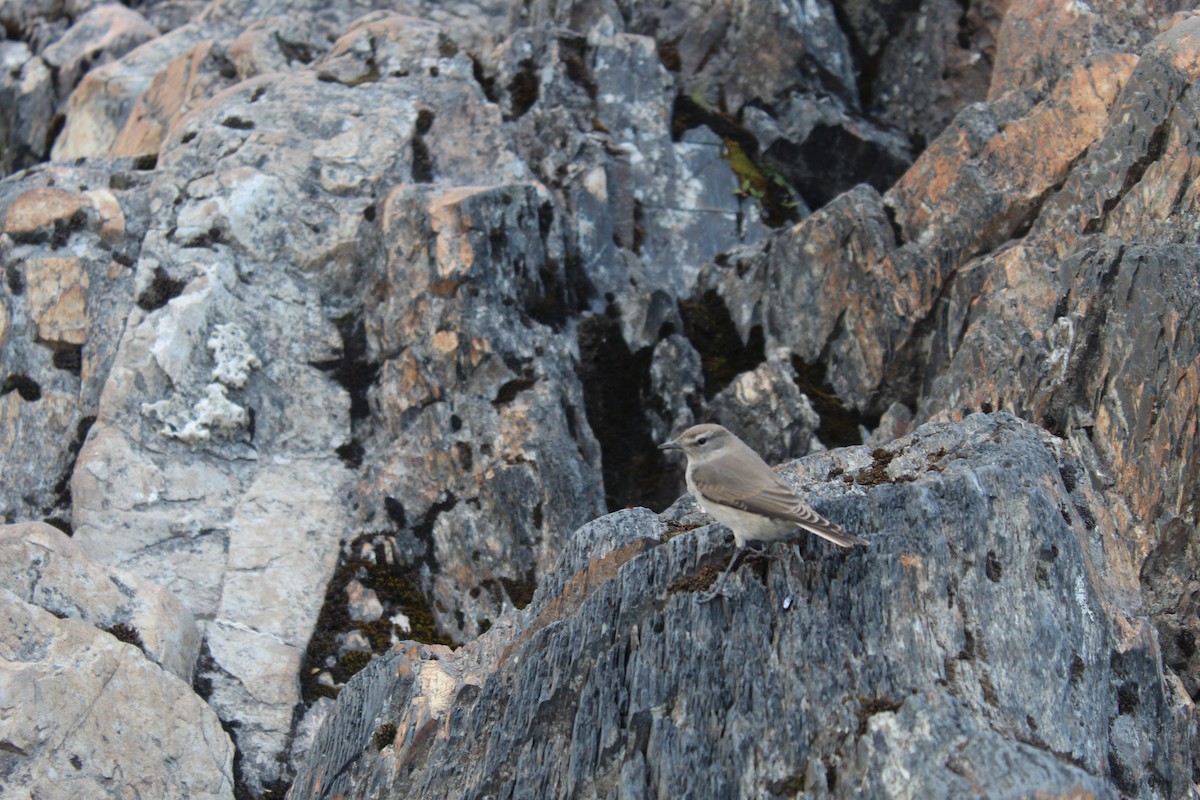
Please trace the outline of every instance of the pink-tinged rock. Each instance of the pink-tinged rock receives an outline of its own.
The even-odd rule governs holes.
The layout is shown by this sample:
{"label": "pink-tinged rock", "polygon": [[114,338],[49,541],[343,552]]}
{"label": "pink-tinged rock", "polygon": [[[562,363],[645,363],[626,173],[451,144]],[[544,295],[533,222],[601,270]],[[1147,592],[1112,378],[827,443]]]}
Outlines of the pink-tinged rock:
{"label": "pink-tinged rock", "polygon": [[4,217],[3,230],[11,235],[19,236],[32,234],[40,230],[53,227],[55,223],[66,224],[87,202],[87,198],[80,194],[59,189],[46,187],[33,189],[18,196],[9,206]]}
{"label": "pink-tinged rock", "polygon": [[213,42],[206,39],[173,60],[155,76],[148,87],[138,98],[127,120],[111,145],[110,155],[136,157],[157,156],[163,139],[170,127],[192,108],[228,86],[232,81],[221,74],[222,62],[213,51]]}
{"label": "pink-tinged rock", "polygon": [[87,303],[90,278],[78,257],[44,257],[25,260],[24,267],[27,290],[26,299],[29,312],[37,327],[37,340],[50,345],[82,345],[87,341],[89,325],[87,314]]}
{"label": "pink-tinged rock", "polygon": [[116,61],[93,69],[85,75],[67,100],[63,129],[55,141],[50,155],[56,160],[66,161],[78,158],[106,155],[124,126],[138,98],[150,85],[153,79],[176,58],[207,37],[203,28],[188,25],[147,42]]}

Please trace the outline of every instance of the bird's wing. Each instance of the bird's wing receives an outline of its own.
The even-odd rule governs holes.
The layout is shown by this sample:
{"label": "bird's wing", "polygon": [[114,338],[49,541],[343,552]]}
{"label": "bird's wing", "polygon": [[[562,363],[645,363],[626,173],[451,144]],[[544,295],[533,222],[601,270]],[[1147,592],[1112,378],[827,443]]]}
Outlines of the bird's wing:
{"label": "bird's wing", "polygon": [[792,515],[786,518],[794,520],[803,528],[841,547],[849,547],[855,545],[869,545],[868,541],[860,537],[845,531],[842,527],[818,514],[806,504],[798,500],[792,511]]}
{"label": "bird's wing", "polygon": [[789,521],[842,547],[870,544],[866,540],[847,532],[839,526],[818,514],[805,503],[764,463],[761,470],[731,470],[709,463],[698,466],[693,470],[692,481],[704,498],[713,502],[771,518]]}

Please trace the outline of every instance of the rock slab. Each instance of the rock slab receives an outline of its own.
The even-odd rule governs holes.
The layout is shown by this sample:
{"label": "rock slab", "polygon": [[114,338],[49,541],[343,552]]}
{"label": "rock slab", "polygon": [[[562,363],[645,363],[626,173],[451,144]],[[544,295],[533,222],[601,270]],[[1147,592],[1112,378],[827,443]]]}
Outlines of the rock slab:
{"label": "rock slab", "polygon": [[60,618],[5,591],[0,592],[0,793],[7,798],[119,798],[148,797],[233,798],[233,746],[212,709],[193,693],[191,686],[151,662],[138,648],[77,619]]}
{"label": "rock slab", "polygon": [[793,796],[971,796],[986,786],[989,796],[1178,797],[1190,788],[1191,764],[1180,684],[1162,674],[1152,623],[1112,587],[1122,566],[1105,561],[1105,541],[1115,533],[1096,494],[1074,480],[1080,468],[1063,442],[1003,413],[971,416],[959,424],[929,424],[887,446],[847,448],[793,463],[782,473],[819,511],[872,541],[871,547],[839,552],[812,538],[774,547],[775,560],[749,559],[728,583],[728,597],[706,605],[697,601],[730,551],[722,527],[687,529],[704,520],[685,499],[659,518],[644,508],[618,512],[581,528],[528,608],[459,650],[403,643],[348,683],[314,742],[289,797]]}

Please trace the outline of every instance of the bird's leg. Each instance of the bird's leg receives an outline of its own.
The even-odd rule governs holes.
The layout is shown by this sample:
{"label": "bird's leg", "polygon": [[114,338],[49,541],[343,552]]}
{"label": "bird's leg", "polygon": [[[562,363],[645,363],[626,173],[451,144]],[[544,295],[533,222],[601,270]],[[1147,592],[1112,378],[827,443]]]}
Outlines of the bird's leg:
{"label": "bird's leg", "polygon": [[771,546],[772,542],[760,541],[748,542],[748,546],[753,548],[755,557],[771,562],[778,562],[780,558],[779,551]]}
{"label": "bird's leg", "polygon": [[722,585],[729,573],[733,570],[735,563],[746,551],[741,548],[736,548],[733,557],[724,571],[717,580],[712,591],[705,595],[699,599],[699,603],[707,603],[719,596]]}

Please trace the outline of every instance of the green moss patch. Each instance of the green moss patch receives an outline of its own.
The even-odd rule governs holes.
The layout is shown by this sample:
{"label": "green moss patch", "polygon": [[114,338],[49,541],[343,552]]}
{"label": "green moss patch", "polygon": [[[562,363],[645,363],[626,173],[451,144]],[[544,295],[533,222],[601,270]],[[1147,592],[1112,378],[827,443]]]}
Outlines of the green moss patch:
{"label": "green moss patch", "polygon": [[[418,565],[388,565],[381,546],[377,544],[375,560],[359,556],[343,557],[330,581],[318,620],[305,655],[305,666],[301,672],[302,697],[309,704],[321,696],[336,697],[339,687],[367,665],[373,656],[387,652],[392,646],[393,638],[435,644],[452,644],[451,640],[437,628],[430,603],[420,588]],[[345,589],[351,580],[357,580],[365,587],[374,590],[384,609],[381,619],[371,621],[355,621],[350,618],[348,597]],[[354,630],[361,632],[370,643],[371,651],[350,651],[338,658],[339,636]],[[370,534],[355,540],[345,552],[357,554],[386,534]],[[390,621],[396,614],[402,614],[409,620],[409,631],[401,629]],[[319,682],[320,673],[329,671],[338,686],[328,686]]]}

